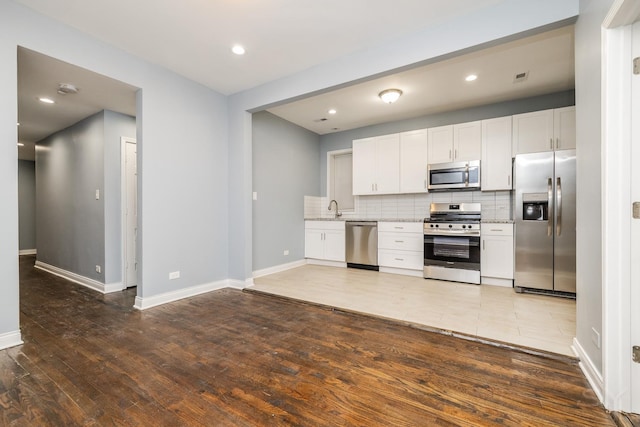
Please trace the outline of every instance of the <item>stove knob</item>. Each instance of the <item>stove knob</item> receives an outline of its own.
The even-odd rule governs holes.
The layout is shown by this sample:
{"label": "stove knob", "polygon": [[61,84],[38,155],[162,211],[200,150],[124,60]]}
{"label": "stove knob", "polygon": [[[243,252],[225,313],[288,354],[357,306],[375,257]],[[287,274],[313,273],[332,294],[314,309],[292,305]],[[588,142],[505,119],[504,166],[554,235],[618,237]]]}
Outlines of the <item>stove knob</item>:
{"label": "stove knob", "polygon": [[439,226],[440,225],[436,224],[435,227],[438,228]]}
{"label": "stove knob", "polygon": [[432,224],[430,224],[430,227],[432,228],[435,226]]}
{"label": "stove knob", "polygon": [[449,224],[449,228],[452,228],[452,226],[453,225]]}
{"label": "stove knob", "polygon": [[462,225],[462,227],[464,230],[467,226],[466,225]]}

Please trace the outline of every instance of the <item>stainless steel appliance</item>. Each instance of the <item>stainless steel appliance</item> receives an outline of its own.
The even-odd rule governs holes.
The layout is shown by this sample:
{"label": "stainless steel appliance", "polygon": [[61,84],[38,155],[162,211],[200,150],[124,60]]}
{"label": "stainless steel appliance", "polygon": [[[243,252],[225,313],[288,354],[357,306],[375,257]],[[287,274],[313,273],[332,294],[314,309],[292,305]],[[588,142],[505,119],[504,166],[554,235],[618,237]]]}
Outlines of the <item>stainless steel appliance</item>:
{"label": "stainless steel appliance", "polygon": [[434,164],[427,165],[428,190],[434,191],[435,190],[480,190],[480,160],[475,161],[457,162]]}
{"label": "stainless steel appliance", "polygon": [[576,294],[576,180],[575,150],[560,151],[517,155],[514,163],[515,205],[515,273],[514,284],[516,291],[521,292],[528,289],[561,293]]}
{"label": "stainless steel appliance", "polygon": [[478,284],[480,283],[480,233],[481,203],[462,203],[458,204],[442,203],[432,203],[430,209],[430,218],[424,219],[424,278],[464,282]]}
{"label": "stainless steel appliance", "polygon": [[346,261],[348,267],[359,268],[374,270],[379,270],[378,263],[378,242],[377,221],[346,221]]}

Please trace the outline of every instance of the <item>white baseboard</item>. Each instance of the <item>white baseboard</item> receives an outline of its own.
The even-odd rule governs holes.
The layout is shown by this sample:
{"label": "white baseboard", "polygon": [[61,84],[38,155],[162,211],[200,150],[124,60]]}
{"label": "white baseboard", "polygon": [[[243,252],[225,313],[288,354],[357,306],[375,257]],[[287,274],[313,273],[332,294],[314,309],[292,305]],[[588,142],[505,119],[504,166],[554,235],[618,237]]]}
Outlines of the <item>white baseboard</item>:
{"label": "white baseboard", "polygon": [[20,330],[9,332],[8,333],[0,334],[0,350],[19,345],[23,344]]}
{"label": "white baseboard", "polygon": [[307,261],[304,259],[292,262],[271,267],[259,270],[253,271],[252,276],[256,278],[288,270],[302,266],[307,264]]}
{"label": "white baseboard", "polygon": [[249,278],[244,281],[232,279],[227,279],[228,287],[241,290],[251,286],[255,283],[253,283],[253,278]]}
{"label": "white baseboard", "polygon": [[604,387],[602,374],[599,372],[586,352],[574,336],[572,349],[576,355],[580,360],[579,365],[588,381],[601,403],[604,403]]}
{"label": "white baseboard", "polygon": [[124,288],[124,284],[122,282],[118,282],[114,283],[104,284],[104,293],[112,293],[122,291]]}
{"label": "white baseboard", "polygon": [[379,267],[379,272],[386,273],[394,274],[411,276],[416,277],[423,277],[423,270],[414,270],[397,268],[387,267]]}
{"label": "white baseboard", "polygon": [[[108,290],[106,285],[100,282],[60,268],[44,263],[37,260],[34,267],[70,281],[102,293],[114,292],[114,290]],[[122,289],[121,286],[118,290]]]}
{"label": "white baseboard", "polygon": [[221,289],[230,287],[234,287],[229,279],[215,282],[207,283],[173,291],[149,297],[142,297],[136,296],[134,307],[139,310],[143,310],[182,299]]}
{"label": "white baseboard", "polygon": [[325,266],[336,267],[341,267],[346,268],[347,266],[346,262],[341,262],[322,260],[310,258],[306,260],[308,264]]}
{"label": "white baseboard", "polygon": [[37,249],[22,249],[24,250],[19,250],[19,255],[36,255],[37,253]]}

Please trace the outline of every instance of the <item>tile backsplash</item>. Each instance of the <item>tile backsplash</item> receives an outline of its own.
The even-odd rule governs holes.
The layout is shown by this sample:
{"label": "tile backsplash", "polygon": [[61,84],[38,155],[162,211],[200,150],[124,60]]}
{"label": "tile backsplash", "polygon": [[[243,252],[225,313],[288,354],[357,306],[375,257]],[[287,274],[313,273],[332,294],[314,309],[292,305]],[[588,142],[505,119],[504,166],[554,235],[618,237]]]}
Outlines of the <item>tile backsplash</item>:
{"label": "tile backsplash", "polygon": [[[384,219],[422,219],[428,216],[429,208],[432,202],[452,203],[479,202],[482,207],[482,220],[512,220],[512,192],[508,191],[483,192],[479,191],[469,191],[467,192],[440,192],[420,194],[382,195],[378,196],[356,196],[354,212],[343,212],[343,218]],[[325,197],[304,196],[304,213],[305,219],[316,218],[334,218],[334,211],[328,211],[329,198]]]}

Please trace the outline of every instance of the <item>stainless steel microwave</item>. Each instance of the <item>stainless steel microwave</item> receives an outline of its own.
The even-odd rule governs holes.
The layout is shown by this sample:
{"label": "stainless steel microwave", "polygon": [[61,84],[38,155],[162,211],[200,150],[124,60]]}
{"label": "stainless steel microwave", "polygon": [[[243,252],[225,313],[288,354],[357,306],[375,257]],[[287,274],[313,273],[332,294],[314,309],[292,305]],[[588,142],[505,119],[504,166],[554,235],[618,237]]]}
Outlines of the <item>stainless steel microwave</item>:
{"label": "stainless steel microwave", "polygon": [[428,165],[428,190],[479,190],[480,188],[480,160],[475,161],[455,162],[435,164]]}

